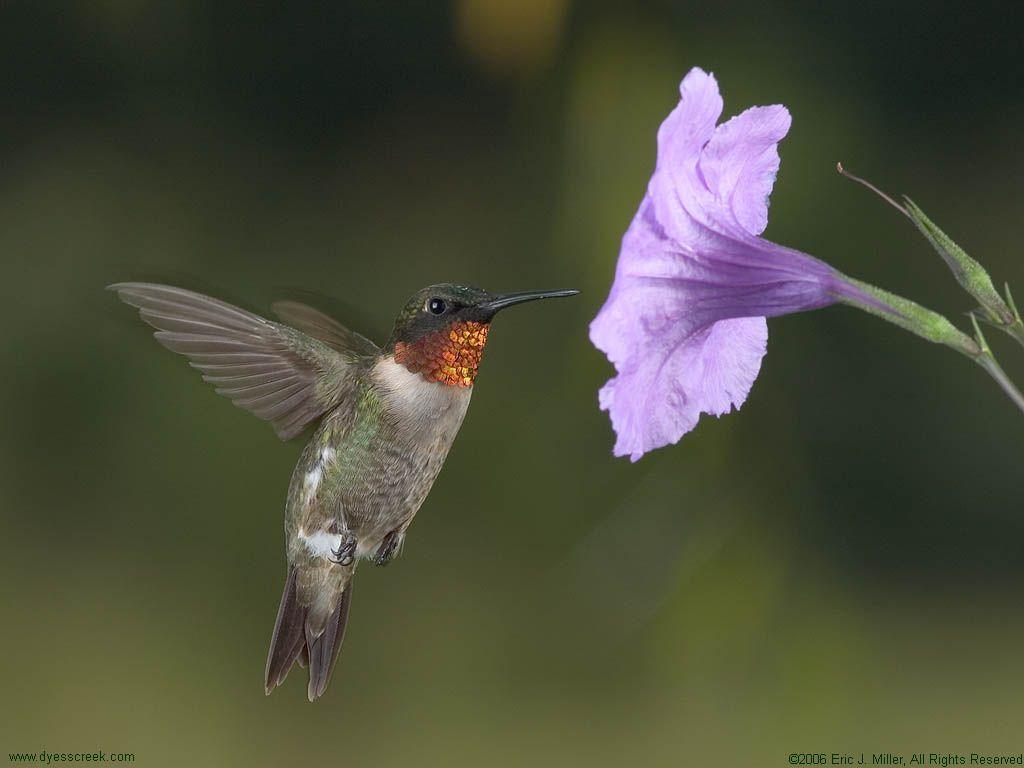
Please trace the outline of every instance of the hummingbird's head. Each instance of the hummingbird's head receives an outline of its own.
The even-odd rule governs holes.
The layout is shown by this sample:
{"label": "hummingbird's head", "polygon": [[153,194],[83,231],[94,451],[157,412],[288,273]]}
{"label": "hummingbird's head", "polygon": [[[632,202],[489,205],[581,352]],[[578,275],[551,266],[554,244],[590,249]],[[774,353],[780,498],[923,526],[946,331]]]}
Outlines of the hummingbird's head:
{"label": "hummingbird's head", "polygon": [[539,299],[576,295],[577,290],[530,291],[502,294],[493,294],[475,287],[445,283],[426,287],[415,294],[398,315],[388,347],[393,353],[396,361],[415,373],[419,373],[429,380],[453,386],[470,387],[476,375],[487,337],[490,322],[497,312],[512,305]]}

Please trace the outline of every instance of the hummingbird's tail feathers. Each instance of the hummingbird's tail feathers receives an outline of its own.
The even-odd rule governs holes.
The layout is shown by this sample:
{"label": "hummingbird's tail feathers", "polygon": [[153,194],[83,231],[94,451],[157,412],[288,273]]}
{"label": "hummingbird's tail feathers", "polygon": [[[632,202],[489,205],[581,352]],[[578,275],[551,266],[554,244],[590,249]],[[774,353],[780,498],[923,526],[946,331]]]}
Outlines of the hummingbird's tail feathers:
{"label": "hummingbird's tail feathers", "polygon": [[271,424],[282,439],[289,439],[301,433],[306,426],[342,401],[349,394],[345,388],[351,377],[346,375],[354,359],[353,354],[343,354],[316,338],[213,298],[172,286],[144,283],[120,283],[109,286],[124,302],[137,308],[142,319],[156,329],[155,336],[165,347],[189,358],[191,365],[203,372],[205,380],[215,385],[218,393]]}
{"label": "hummingbird's tail feathers", "polygon": [[293,565],[289,569],[272,637],[265,674],[265,691],[268,696],[275,687],[284,681],[293,664],[305,648],[304,630],[306,611],[298,601],[296,587],[297,569]]}
{"label": "hummingbird's tail feathers", "polygon": [[353,588],[353,583],[350,579],[342,592],[339,602],[329,617],[323,632],[317,637],[312,636],[308,623],[306,629],[306,641],[304,649],[308,657],[309,671],[308,698],[311,702],[322,696],[326,689],[336,664],[346,629]]}
{"label": "hummingbird's tail feathers", "polygon": [[336,602],[325,619],[323,613],[318,622],[314,612],[300,601],[298,592],[299,568],[290,566],[277,616],[265,672],[265,690],[268,695],[285,680],[296,661],[301,667],[309,667],[308,699],[312,702],[324,694],[336,664],[346,629],[353,586],[351,578],[336,598]]}

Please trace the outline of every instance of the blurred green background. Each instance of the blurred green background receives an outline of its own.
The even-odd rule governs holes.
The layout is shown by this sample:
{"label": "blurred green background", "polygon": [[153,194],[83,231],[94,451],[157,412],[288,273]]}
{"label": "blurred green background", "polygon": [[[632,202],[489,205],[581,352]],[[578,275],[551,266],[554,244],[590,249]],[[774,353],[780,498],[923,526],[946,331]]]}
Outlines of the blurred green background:
{"label": "blurred green background", "polygon": [[[609,289],[619,242],[653,166],[655,128],[676,102],[679,79],[694,64],[717,73],[729,116],[752,104],[784,102],[794,114],[766,235],[963,320],[970,301],[906,221],[833,171],[836,160],[893,192],[906,192],[975,256],[1024,294],[1019,225],[1024,205],[1019,21],[1012,3],[953,6],[792,3],[616,3],[557,0],[290,4],[94,1],[0,5],[0,288],[3,340],[0,530],[0,751],[134,751],[137,765],[784,765],[790,752],[1023,750],[1024,492],[1020,483],[1024,420],[978,368],[872,318],[843,308],[773,320],[763,371],[741,413],[705,421],[679,444],[632,464],[611,458],[612,430],[595,397],[611,366],[587,343],[587,325]],[[266,314],[273,299],[305,289],[354,327],[382,341],[400,304],[422,284],[453,279],[496,289],[578,286],[582,297],[508,312],[496,323],[467,422],[399,560],[386,570],[363,567],[342,659],[327,697],[310,706],[299,672],[267,699],[261,677],[284,574],[282,504],[301,440],[282,445],[267,426],[216,396],[182,360],[158,347],[132,311],[101,288],[125,279],[156,279],[203,290]],[[1022,352],[992,337],[1009,372],[1024,379]]]}

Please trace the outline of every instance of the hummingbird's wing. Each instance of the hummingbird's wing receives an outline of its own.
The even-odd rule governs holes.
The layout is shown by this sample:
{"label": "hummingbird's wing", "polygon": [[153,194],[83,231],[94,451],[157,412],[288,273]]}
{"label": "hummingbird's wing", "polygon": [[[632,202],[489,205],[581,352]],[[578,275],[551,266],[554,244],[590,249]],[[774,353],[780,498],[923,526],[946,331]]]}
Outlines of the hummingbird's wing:
{"label": "hummingbird's wing", "polygon": [[272,307],[276,315],[285,323],[300,330],[340,352],[354,352],[361,355],[374,356],[379,354],[381,350],[370,340],[360,334],[350,330],[332,318],[318,310],[305,304],[290,299],[273,303]]}
{"label": "hummingbird's wing", "polygon": [[203,372],[203,377],[237,405],[270,422],[282,439],[288,439],[300,433],[306,425],[340,402],[345,395],[346,383],[353,379],[346,372],[358,356],[353,352],[345,354],[305,334],[208,296],[166,285],[143,283],[120,283],[110,286],[125,303],[138,308],[141,318],[156,329],[155,337],[164,346],[189,358],[191,365]]}

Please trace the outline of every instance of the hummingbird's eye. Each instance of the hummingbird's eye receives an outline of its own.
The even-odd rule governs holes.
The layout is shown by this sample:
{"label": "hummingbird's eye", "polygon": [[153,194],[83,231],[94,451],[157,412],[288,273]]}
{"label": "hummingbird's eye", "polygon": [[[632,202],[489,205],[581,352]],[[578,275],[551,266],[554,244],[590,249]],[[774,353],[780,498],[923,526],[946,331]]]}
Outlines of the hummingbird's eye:
{"label": "hummingbird's eye", "polygon": [[447,310],[447,304],[443,299],[437,298],[432,298],[427,301],[426,309],[433,315],[441,315]]}

